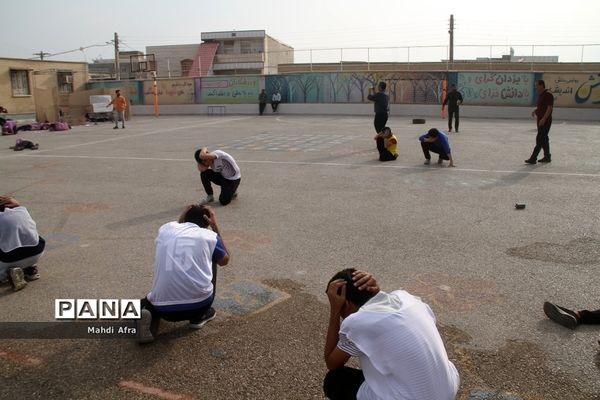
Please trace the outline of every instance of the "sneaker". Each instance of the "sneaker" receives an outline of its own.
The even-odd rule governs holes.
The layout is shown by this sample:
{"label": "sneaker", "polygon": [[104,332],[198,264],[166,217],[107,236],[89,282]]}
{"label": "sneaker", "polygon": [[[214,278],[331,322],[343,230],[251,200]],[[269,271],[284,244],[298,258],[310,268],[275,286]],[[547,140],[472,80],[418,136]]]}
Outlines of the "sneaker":
{"label": "sneaker", "polygon": [[20,268],[11,268],[9,271],[9,280],[13,287],[14,291],[18,291],[24,288],[27,284],[24,277],[24,273],[22,269]]}
{"label": "sneaker", "polygon": [[457,129],[456,128],[455,133],[459,133],[459,130]]}
{"label": "sneaker", "polygon": [[116,127],[113,127],[113,129],[119,129],[118,126],[114,126]]}
{"label": "sneaker", "polygon": [[39,273],[36,266],[31,266],[23,269],[24,277],[26,281],[33,281],[39,279],[40,277]]}
{"label": "sneaker", "polygon": [[214,308],[210,307],[208,311],[202,316],[198,322],[194,321],[194,322],[190,321],[189,326],[192,329],[199,329],[203,327],[206,323],[212,320],[216,317],[216,311]]}
{"label": "sneaker", "polygon": [[144,308],[141,312],[141,318],[138,320],[136,320],[136,337],[137,343],[141,344],[150,343],[154,341],[154,337],[151,331],[152,315],[150,311]]}
{"label": "sneaker", "polygon": [[561,325],[570,329],[575,329],[578,324],[578,319],[576,314],[574,311],[563,308],[549,302],[545,302],[543,307],[545,315],[555,322]]}
{"label": "sneaker", "polygon": [[122,129],[125,129],[125,126],[123,124]]}
{"label": "sneaker", "polygon": [[443,163],[443,159],[440,157],[439,156],[437,163],[439,165]]}
{"label": "sneaker", "polygon": [[526,164],[535,165],[537,161],[534,159],[529,159],[525,160],[525,162]]}
{"label": "sneaker", "polygon": [[212,195],[207,195],[205,198],[200,201],[199,205],[202,205],[207,204],[213,202],[214,202],[214,196]]}
{"label": "sneaker", "polygon": [[430,159],[426,159],[424,163],[424,165],[428,165],[432,162],[431,161]]}
{"label": "sneaker", "polygon": [[238,193],[236,192],[232,195],[232,199],[234,199],[238,197]]}
{"label": "sneaker", "polygon": [[551,162],[551,158],[549,157],[544,157],[541,159],[537,160],[537,162],[542,163],[549,163]]}
{"label": "sneaker", "polygon": [[450,134],[452,132],[452,128],[449,128],[448,131]]}

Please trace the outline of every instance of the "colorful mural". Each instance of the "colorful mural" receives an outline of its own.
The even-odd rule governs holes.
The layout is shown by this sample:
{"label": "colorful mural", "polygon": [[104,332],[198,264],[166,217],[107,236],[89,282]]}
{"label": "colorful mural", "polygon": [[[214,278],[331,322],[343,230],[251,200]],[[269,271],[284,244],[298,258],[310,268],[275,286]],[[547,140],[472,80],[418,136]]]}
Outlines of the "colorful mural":
{"label": "colorful mural", "polygon": [[281,93],[283,102],[292,103],[364,103],[368,101],[369,88],[376,86],[381,81],[386,82],[391,103],[418,104],[437,104],[441,103],[442,83],[446,78],[445,73],[403,73],[371,72],[369,73],[310,73],[283,75],[270,75],[265,77],[266,90],[269,98],[276,89]]}
{"label": "colorful mural", "polygon": [[[159,105],[188,104],[193,104],[195,100],[195,96],[194,83],[193,79],[174,79],[170,80],[157,80],[158,97]],[[153,104],[153,81],[144,81],[144,104]]]}
{"label": "colorful mural", "polygon": [[600,73],[593,74],[573,73],[545,73],[543,76],[547,89],[554,95],[555,101],[554,105],[557,107],[600,107]]}
{"label": "colorful mural", "polygon": [[249,104],[258,102],[260,76],[229,76],[227,77],[206,77],[199,79],[195,79],[196,98],[195,99],[197,103],[210,104]]}
{"label": "colorful mural", "polygon": [[465,105],[530,105],[533,103],[534,93],[533,85],[534,79],[534,73],[508,72],[458,72],[458,89],[463,95]]}

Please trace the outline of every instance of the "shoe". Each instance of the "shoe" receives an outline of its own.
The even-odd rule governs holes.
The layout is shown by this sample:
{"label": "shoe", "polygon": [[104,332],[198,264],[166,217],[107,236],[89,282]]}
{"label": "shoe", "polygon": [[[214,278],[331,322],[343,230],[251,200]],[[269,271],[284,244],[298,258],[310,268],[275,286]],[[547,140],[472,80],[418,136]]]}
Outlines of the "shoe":
{"label": "shoe", "polygon": [[119,129],[118,126],[114,126],[116,127],[113,127],[113,129]]}
{"label": "shoe", "polygon": [[451,133],[452,132],[452,128],[449,128],[448,132]]}
{"label": "shoe", "polygon": [[535,165],[537,161],[534,159],[529,159],[525,160],[525,162],[526,164]]}
{"label": "shoe", "polygon": [[20,268],[11,268],[9,271],[9,280],[10,282],[13,286],[14,291],[18,291],[24,288],[27,284],[24,277],[24,273],[22,269]]}
{"label": "shoe", "polygon": [[561,325],[570,329],[575,329],[578,324],[578,319],[576,313],[572,311],[565,308],[560,307],[554,304],[549,302],[545,302],[543,308],[545,313],[548,318]]}
{"label": "shoe", "polygon": [[441,165],[443,163],[443,159],[440,157],[439,156],[437,163],[439,165]]}
{"label": "shoe", "polygon": [[204,205],[210,203],[214,201],[214,196],[212,195],[207,195],[205,198],[200,201],[199,205]]}
{"label": "shoe", "polygon": [[214,308],[210,307],[208,311],[204,314],[198,322],[193,321],[195,322],[190,321],[189,327],[192,329],[199,329],[203,327],[206,323],[212,320],[216,317],[216,311]]}
{"label": "shoe", "polygon": [[152,315],[149,310],[144,308],[141,312],[141,318],[138,320],[136,320],[136,339],[137,343],[141,344],[150,343],[154,341],[154,337],[151,331]]}
{"label": "shoe", "polygon": [[456,128],[455,133],[459,133],[459,130],[457,129]]}
{"label": "shoe", "polygon": [[36,266],[31,266],[23,269],[24,277],[26,281],[33,281],[39,279],[40,277],[39,273]]}
{"label": "shoe", "polygon": [[122,126],[122,129],[125,129],[125,126]]}
{"label": "shoe", "polygon": [[426,159],[424,163],[424,165],[428,165],[432,162],[431,161],[430,159]]}
{"label": "shoe", "polygon": [[537,161],[537,162],[542,163],[549,163],[551,162],[551,158],[549,157],[544,157],[538,160]]}
{"label": "shoe", "polygon": [[238,197],[238,193],[236,192],[232,195],[232,199],[234,199]]}

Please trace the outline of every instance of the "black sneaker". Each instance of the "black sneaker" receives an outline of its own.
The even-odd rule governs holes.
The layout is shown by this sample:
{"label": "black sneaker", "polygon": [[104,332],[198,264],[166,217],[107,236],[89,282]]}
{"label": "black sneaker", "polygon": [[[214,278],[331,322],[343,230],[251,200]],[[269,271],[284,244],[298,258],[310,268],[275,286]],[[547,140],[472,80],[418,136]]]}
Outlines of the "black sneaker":
{"label": "black sneaker", "polygon": [[208,322],[212,320],[216,317],[216,311],[214,308],[210,307],[208,311],[197,321],[190,321],[189,326],[190,328],[195,329],[200,329]]}
{"label": "black sneaker", "polygon": [[538,162],[534,159],[529,159],[525,160],[526,165],[527,164],[534,165]]}
{"label": "black sneaker", "polygon": [[545,315],[555,322],[561,325],[570,329],[575,329],[578,324],[578,320],[577,315],[574,311],[561,307],[549,302],[545,302],[543,307]]}
{"label": "black sneaker", "polygon": [[119,129],[118,126],[114,126],[116,127],[113,127],[113,129]]}
{"label": "black sneaker", "polygon": [[551,162],[551,158],[549,157],[543,157],[542,159],[536,160],[540,163],[549,163]]}
{"label": "black sneaker", "polygon": [[9,282],[12,284],[14,291],[18,291],[24,288],[27,284],[25,280],[24,273],[22,269],[20,268],[11,268],[9,271]]}
{"label": "black sneaker", "polygon": [[138,320],[136,320],[136,341],[140,344],[150,343],[154,341],[154,337],[151,331],[152,315],[149,310],[144,308],[141,312],[141,318]]}
{"label": "black sneaker", "polygon": [[31,266],[23,269],[24,277],[26,281],[33,281],[39,279],[40,277],[39,273],[36,266]]}

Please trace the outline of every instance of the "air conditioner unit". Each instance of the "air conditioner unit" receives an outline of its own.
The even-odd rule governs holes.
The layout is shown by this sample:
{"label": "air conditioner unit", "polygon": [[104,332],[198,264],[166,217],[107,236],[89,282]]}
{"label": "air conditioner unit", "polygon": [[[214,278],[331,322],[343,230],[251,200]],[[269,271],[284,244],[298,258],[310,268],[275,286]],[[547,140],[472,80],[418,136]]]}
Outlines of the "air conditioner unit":
{"label": "air conditioner unit", "polygon": [[67,75],[65,76],[64,77],[64,83],[71,84],[73,83],[73,76],[71,75]]}

